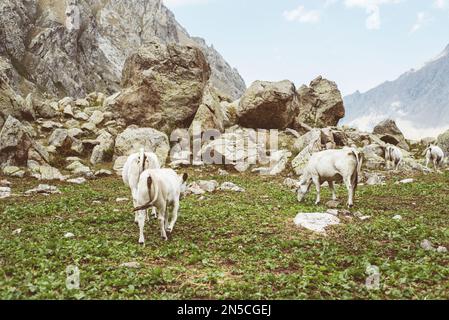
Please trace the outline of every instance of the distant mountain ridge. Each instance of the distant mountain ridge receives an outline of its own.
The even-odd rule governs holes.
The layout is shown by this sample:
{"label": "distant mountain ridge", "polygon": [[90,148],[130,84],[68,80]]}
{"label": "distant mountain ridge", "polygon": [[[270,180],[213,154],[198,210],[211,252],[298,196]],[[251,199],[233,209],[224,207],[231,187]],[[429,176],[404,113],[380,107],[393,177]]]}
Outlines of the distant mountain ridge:
{"label": "distant mountain ridge", "polygon": [[418,69],[413,69],[403,74],[397,79],[393,81],[388,81],[365,93],[357,92],[344,98],[347,116],[342,123],[353,125],[365,130],[371,129],[379,122],[387,118],[392,118],[403,124],[406,130],[410,131],[410,135],[419,135],[414,130],[420,130],[429,134],[434,130],[435,134],[449,127],[449,44],[437,57],[431,60]]}

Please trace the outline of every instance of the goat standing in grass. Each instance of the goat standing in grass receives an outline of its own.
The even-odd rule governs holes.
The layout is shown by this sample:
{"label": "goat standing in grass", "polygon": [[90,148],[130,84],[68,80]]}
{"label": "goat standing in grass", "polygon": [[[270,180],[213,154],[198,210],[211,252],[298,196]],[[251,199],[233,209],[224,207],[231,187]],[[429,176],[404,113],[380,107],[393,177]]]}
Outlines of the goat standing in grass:
{"label": "goat standing in grass", "polygon": [[403,155],[401,151],[398,147],[391,145],[387,145],[385,149],[385,157],[387,169],[388,170],[390,166],[389,167],[390,162],[393,163],[393,166],[395,170],[399,170],[399,167],[403,160]]}
{"label": "goat standing in grass", "polygon": [[302,202],[309,191],[311,185],[315,183],[317,194],[317,198],[315,203],[318,204],[322,201],[320,195],[321,185],[327,181],[332,191],[333,200],[337,200],[334,183],[342,179],[348,190],[348,206],[353,208],[354,202],[354,197],[358,182],[358,178],[362,163],[362,156],[358,153],[356,149],[347,147],[340,150],[329,150],[323,151],[313,154],[308,163],[301,178],[299,187],[297,193],[298,201]]}
{"label": "goat standing in grass", "polygon": [[[122,175],[123,182],[128,186],[131,190],[133,201],[134,206],[136,206],[138,186],[140,176],[145,170],[150,169],[160,169],[161,166],[157,157],[154,153],[149,152],[145,152],[143,148],[142,148],[139,153],[135,153],[129,156],[123,168]],[[154,217],[157,217],[156,209],[154,207],[152,213]],[[135,218],[135,222],[138,223],[138,215],[136,212]]]}
{"label": "goat standing in grass", "polygon": [[434,145],[430,145],[425,151],[426,159],[426,168],[429,168],[430,161],[434,164],[434,168],[438,171],[438,167],[442,165],[445,157],[443,150],[439,147]]}
{"label": "goat standing in grass", "polygon": [[[186,189],[186,182],[188,178],[188,174],[178,175],[173,169],[154,169],[144,171],[141,175],[138,185],[137,200],[138,207],[133,210],[138,213],[139,233],[139,244],[145,244],[144,230],[146,210],[151,207],[156,207],[161,230],[161,235],[164,240],[168,240],[167,234],[172,232],[177,221],[181,195]],[[171,215],[171,221],[168,220]]]}

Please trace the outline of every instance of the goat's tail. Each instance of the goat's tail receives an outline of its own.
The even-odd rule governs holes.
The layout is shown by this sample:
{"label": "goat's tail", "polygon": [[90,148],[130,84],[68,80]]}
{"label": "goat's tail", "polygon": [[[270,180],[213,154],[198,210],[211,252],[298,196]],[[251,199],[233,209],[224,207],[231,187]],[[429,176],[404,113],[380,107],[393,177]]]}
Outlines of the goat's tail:
{"label": "goat's tail", "polygon": [[[146,210],[154,206],[154,205],[158,199],[159,195],[159,189],[157,185],[158,184],[154,184],[154,188],[155,196],[153,200],[146,204],[142,206],[134,208],[133,212],[144,210]],[[151,176],[151,174],[147,179],[147,182],[148,192],[151,199],[151,188],[153,184],[153,180]]]}
{"label": "goat's tail", "polygon": [[354,148],[352,151],[352,156],[353,154],[356,160],[356,168],[351,177],[351,184],[354,189],[355,192],[356,190],[358,185],[359,179],[360,174],[361,176],[361,171],[363,163],[363,155],[360,155]]}
{"label": "goat's tail", "polygon": [[146,156],[144,148],[142,148],[141,147],[140,152],[139,158],[141,163],[141,169],[140,167],[141,172],[145,171],[146,158]]}

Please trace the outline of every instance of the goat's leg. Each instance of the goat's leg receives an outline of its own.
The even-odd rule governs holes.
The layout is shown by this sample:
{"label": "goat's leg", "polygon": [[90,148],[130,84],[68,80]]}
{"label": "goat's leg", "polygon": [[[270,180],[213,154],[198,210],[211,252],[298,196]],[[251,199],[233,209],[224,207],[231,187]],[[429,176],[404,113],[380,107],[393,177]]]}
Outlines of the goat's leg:
{"label": "goat's leg", "polygon": [[179,206],[179,201],[176,201],[173,207],[173,214],[171,222],[167,230],[169,233],[173,232],[175,224],[176,224],[178,218]]}
{"label": "goat's leg", "polygon": [[332,200],[335,201],[337,200],[336,189],[335,191],[335,186],[334,182],[328,182],[329,184],[329,186],[332,192]]}
{"label": "goat's leg", "polygon": [[145,221],[146,215],[146,211],[144,210],[142,210],[138,212],[138,216],[139,232],[139,244],[143,244],[145,243],[144,232]]}
{"label": "goat's leg", "polygon": [[351,177],[348,177],[345,182],[348,192],[348,207],[351,208],[354,206],[354,186],[353,186],[351,181]]}
{"label": "goat's leg", "polygon": [[316,188],[317,196],[315,204],[317,205],[320,204],[321,200],[321,194],[320,196],[321,189],[321,185],[318,177],[314,177],[313,179],[312,177],[313,183],[314,183]]}
{"label": "goat's leg", "polygon": [[158,214],[159,214],[158,218],[160,222],[161,236],[163,239],[167,241],[168,239],[166,232],[165,226],[166,214],[167,214],[166,211],[167,211],[166,204],[163,204],[163,207],[158,210]]}

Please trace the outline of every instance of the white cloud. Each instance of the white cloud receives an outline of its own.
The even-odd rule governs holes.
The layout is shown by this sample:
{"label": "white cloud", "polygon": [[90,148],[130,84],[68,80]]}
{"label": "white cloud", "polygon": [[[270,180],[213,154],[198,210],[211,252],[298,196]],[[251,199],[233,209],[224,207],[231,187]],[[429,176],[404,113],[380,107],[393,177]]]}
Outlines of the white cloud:
{"label": "white cloud", "polygon": [[209,0],[163,0],[164,4],[171,8],[183,6],[194,5],[198,5],[205,4],[209,2]]}
{"label": "white cloud", "polygon": [[395,4],[400,2],[404,0],[345,0],[346,7],[351,8],[360,8],[365,9],[367,14],[366,25],[367,30],[377,30],[381,28],[381,22],[380,9],[381,5],[391,4]]}
{"label": "white cloud", "polygon": [[440,9],[445,9],[448,5],[448,1],[446,0],[434,0],[434,7]]}
{"label": "white cloud", "polygon": [[298,21],[302,23],[316,23],[320,21],[320,12],[316,10],[308,10],[303,6],[301,5],[296,8],[292,10],[288,10],[283,13],[284,18],[288,21]]}
{"label": "white cloud", "polygon": [[419,12],[417,15],[417,19],[415,23],[412,27],[410,31],[410,33],[414,33],[419,30],[427,23],[431,20],[431,17],[425,12]]}

